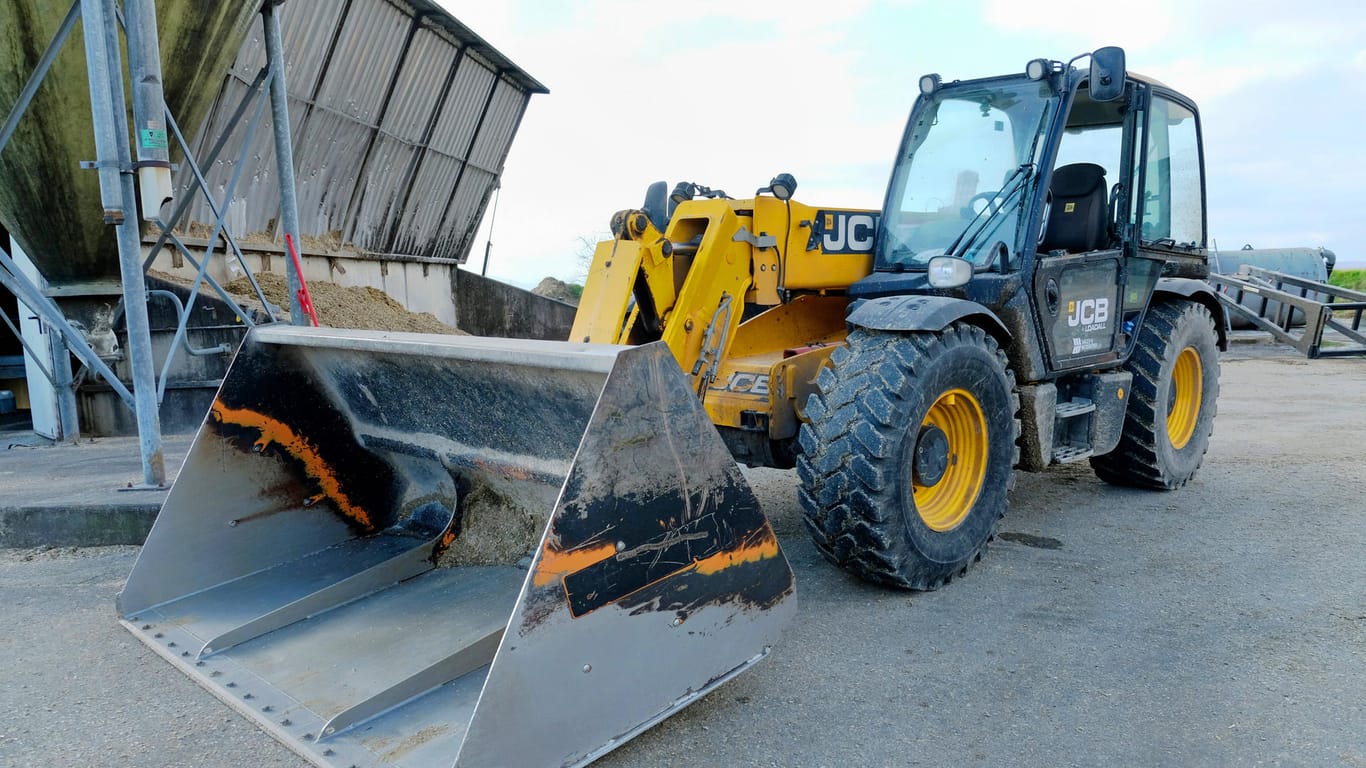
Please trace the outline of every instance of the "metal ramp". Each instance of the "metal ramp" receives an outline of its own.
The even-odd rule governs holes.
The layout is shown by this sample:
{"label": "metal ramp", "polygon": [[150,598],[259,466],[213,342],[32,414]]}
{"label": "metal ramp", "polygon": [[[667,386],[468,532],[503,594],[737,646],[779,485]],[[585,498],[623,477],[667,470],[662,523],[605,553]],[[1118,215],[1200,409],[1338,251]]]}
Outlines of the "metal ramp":
{"label": "metal ramp", "polygon": [[[1259,329],[1270,333],[1279,341],[1293,346],[1310,359],[1366,355],[1366,335],[1362,331],[1362,317],[1366,307],[1366,293],[1360,292],[1267,269],[1245,265],[1235,275],[1210,274],[1208,279],[1215,287],[1218,298],[1234,316],[1242,317]],[[1343,338],[1324,340],[1325,332],[1334,333]]]}

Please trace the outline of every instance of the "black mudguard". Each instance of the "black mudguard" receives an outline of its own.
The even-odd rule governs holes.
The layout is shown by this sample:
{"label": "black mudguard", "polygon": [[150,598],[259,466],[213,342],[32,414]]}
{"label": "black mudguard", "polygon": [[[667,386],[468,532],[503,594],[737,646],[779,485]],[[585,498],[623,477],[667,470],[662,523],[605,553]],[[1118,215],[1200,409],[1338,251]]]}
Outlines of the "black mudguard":
{"label": "black mudguard", "polygon": [[885,331],[939,331],[959,320],[966,319],[979,326],[1003,343],[1010,338],[1010,333],[997,315],[985,306],[969,300],[931,295],[902,295],[884,297],[855,302],[846,319],[847,324],[865,329]]}
{"label": "black mudguard", "polygon": [[1196,301],[1204,305],[1210,312],[1214,320],[1218,336],[1218,348],[1222,351],[1228,351],[1228,319],[1224,307],[1218,299],[1213,288],[1205,281],[1188,278],[1162,277],[1158,280],[1153,293],[1153,302],[1165,296],[1181,298]]}

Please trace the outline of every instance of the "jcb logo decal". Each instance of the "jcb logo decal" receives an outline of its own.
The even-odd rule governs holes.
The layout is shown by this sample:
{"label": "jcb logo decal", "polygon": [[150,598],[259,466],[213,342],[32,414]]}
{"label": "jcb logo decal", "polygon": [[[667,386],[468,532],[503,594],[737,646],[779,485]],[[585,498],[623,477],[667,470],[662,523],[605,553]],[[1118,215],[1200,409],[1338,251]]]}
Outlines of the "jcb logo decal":
{"label": "jcb logo decal", "polygon": [[831,210],[818,211],[812,225],[812,233],[806,250],[813,250],[818,247],[828,254],[872,253],[875,244],[879,215],[874,213]]}
{"label": "jcb logo decal", "polygon": [[1103,326],[1108,321],[1109,307],[1109,298],[1097,298],[1078,301],[1069,301],[1068,306],[1067,322],[1069,327],[1087,326],[1087,330],[1095,330]]}
{"label": "jcb logo decal", "polygon": [[763,395],[767,396],[769,392],[769,375],[736,372],[731,374],[723,385],[710,387],[713,389],[745,394]]}

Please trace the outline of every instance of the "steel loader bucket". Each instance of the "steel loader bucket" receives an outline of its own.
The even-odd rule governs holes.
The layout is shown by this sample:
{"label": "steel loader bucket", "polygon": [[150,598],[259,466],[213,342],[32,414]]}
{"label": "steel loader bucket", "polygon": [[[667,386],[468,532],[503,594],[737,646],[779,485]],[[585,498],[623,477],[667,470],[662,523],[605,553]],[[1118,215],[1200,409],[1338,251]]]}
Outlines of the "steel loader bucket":
{"label": "steel loader bucket", "polygon": [[629,347],[264,326],[251,332],[234,362],[118,601],[123,624],[159,654],[308,760],[324,766],[582,766],[686,705],[765,656],[794,609],[792,575],[765,516],[665,346]]}

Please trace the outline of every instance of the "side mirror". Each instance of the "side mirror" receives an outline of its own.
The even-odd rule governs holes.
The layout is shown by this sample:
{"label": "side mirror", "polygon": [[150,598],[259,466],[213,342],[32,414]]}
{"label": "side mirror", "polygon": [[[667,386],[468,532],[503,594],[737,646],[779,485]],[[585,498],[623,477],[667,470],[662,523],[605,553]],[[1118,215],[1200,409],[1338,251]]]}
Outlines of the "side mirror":
{"label": "side mirror", "polygon": [[1092,100],[1098,102],[1114,101],[1122,96],[1124,92],[1126,74],[1125,53],[1122,48],[1111,46],[1095,50],[1091,56],[1089,80],[1089,95]]}

